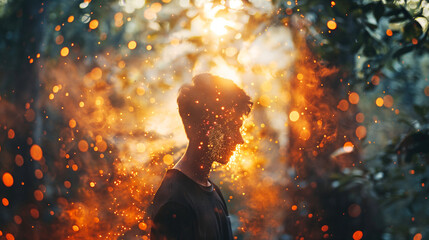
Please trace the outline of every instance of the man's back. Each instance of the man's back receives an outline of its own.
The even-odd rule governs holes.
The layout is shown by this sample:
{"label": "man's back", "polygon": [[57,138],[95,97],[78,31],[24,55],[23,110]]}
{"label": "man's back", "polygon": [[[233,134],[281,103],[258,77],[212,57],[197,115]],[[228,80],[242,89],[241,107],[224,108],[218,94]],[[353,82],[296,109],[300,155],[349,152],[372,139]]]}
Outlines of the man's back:
{"label": "man's back", "polygon": [[151,240],[164,239],[199,239],[228,240],[233,238],[226,205],[222,195],[216,185],[213,184],[209,187],[201,186],[177,169],[169,169],[166,174],[161,185],[154,198],[152,208],[152,219]]}

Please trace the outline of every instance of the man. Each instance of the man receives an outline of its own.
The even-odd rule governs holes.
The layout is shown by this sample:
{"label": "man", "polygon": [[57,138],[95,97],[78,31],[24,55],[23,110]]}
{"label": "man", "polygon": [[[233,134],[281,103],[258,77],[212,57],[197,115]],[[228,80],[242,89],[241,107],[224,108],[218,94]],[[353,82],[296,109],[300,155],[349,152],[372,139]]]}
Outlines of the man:
{"label": "man", "polygon": [[180,89],[177,101],[181,118],[189,141],[187,149],[184,155],[172,169],[168,170],[154,198],[152,206],[152,223],[150,236],[152,240],[164,239],[209,240],[226,240],[233,239],[226,203],[218,187],[208,179],[213,161],[227,164],[237,145],[243,143],[243,139],[239,130],[242,125],[244,116],[249,114],[252,104],[248,95],[230,80],[206,73],[195,76],[192,80],[192,85],[185,85]]}

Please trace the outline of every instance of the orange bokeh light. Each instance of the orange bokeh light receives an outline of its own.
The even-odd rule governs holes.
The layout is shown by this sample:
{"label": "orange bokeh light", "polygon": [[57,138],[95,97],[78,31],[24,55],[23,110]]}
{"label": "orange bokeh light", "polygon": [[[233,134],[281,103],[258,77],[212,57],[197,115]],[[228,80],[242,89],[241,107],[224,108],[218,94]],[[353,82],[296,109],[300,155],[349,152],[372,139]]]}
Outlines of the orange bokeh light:
{"label": "orange bokeh light", "polygon": [[13,129],[9,129],[8,133],[8,137],[9,139],[13,139],[15,137],[15,133]]}
{"label": "orange bokeh light", "polygon": [[66,57],[69,53],[69,48],[67,47],[63,47],[60,52],[61,56]]}
{"label": "orange bokeh light", "polygon": [[89,24],[89,28],[92,29],[96,29],[98,27],[99,23],[99,21],[95,19],[93,20],[91,20]]}
{"label": "orange bokeh light", "polygon": [[384,102],[383,98],[380,97],[376,99],[376,104],[378,107],[382,107],[384,103]]}
{"label": "orange bokeh light", "polygon": [[347,100],[343,99],[338,103],[337,108],[340,109],[342,111],[347,111],[349,107],[349,104]]}
{"label": "orange bokeh light", "polygon": [[363,232],[358,230],[359,231],[354,232],[353,237],[354,240],[358,240],[362,239],[363,235]]}
{"label": "orange bokeh light", "polygon": [[3,175],[2,179],[5,186],[7,187],[11,187],[13,185],[14,181],[13,177],[9,172],[5,172]]}
{"label": "orange bokeh light", "polygon": [[292,122],[296,122],[299,118],[300,117],[298,112],[296,111],[292,111],[289,115],[289,117]]}
{"label": "orange bokeh light", "polygon": [[128,43],[128,48],[131,50],[135,49],[137,45],[136,41],[133,40]]}
{"label": "orange bokeh light", "polygon": [[69,16],[67,21],[70,23],[74,21],[74,16]]}
{"label": "orange bokeh light", "polygon": [[85,152],[88,151],[89,146],[87,142],[85,140],[81,140],[80,142],[79,140],[78,147],[81,152]]}
{"label": "orange bokeh light", "polygon": [[2,204],[5,206],[8,206],[9,204],[9,200],[7,198],[3,198],[2,200]]}
{"label": "orange bokeh light", "polygon": [[327,22],[327,27],[331,30],[335,30],[337,27],[337,23],[335,21],[331,20]]}
{"label": "orange bokeh light", "polygon": [[349,98],[349,102],[352,104],[358,104],[359,102],[359,96],[356,92],[352,92],[351,94],[350,92]]}
{"label": "orange bokeh light", "polygon": [[71,128],[75,128],[76,126],[76,121],[74,119],[70,119],[69,122],[69,127]]}
{"label": "orange bokeh light", "polygon": [[34,192],[34,196],[37,201],[42,201],[44,196],[42,191],[40,190],[35,190]]}
{"label": "orange bokeh light", "polygon": [[384,105],[385,107],[389,108],[393,106],[394,101],[392,96],[391,95],[387,95],[383,97]]}
{"label": "orange bokeh light", "polygon": [[40,146],[36,144],[35,144],[31,147],[30,152],[30,154],[33,159],[37,161],[41,160],[43,156],[43,152]]}
{"label": "orange bokeh light", "polygon": [[363,139],[366,136],[367,132],[366,127],[362,126],[358,126],[356,129],[355,133],[356,135],[359,139]]}
{"label": "orange bokeh light", "polygon": [[7,240],[15,240],[15,238],[12,234],[8,233],[5,235]]}
{"label": "orange bokeh light", "polygon": [[386,31],[386,35],[390,37],[391,35],[392,37],[393,33],[391,29],[387,29]]}
{"label": "orange bokeh light", "polygon": [[422,238],[422,234],[420,233],[418,233],[414,235],[413,240],[421,240]]}
{"label": "orange bokeh light", "polygon": [[322,231],[324,232],[328,231],[329,228],[328,225],[323,225],[321,228]]}
{"label": "orange bokeh light", "polygon": [[365,117],[363,113],[360,113],[356,114],[356,120],[358,123],[362,123],[364,121]]}
{"label": "orange bokeh light", "polygon": [[352,142],[346,142],[343,147],[344,151],[348,153],[352,152],[354,148],[354,146]]}

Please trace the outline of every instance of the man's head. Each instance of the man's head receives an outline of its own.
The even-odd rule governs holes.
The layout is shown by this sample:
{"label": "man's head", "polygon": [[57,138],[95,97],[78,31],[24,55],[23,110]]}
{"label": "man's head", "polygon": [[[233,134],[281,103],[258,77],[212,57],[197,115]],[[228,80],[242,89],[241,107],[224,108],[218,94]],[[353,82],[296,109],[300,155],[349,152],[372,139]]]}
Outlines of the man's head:
{"label": "man's head", "polygon": [[222,78],[206,73],[195,76],[192,80],[192,84],[186,84],[180,89],[178,99],[179,112],[183,122],[187,136],[190,142],[198,142],[202,149],[208,150],[213,160],[222,163],[227,163],[237,144],[243,143],[242,137],[239,131],[243,121],[243,116],[248,115],[251,109],[252,103],[249,96],[240,88],[230,80]]}

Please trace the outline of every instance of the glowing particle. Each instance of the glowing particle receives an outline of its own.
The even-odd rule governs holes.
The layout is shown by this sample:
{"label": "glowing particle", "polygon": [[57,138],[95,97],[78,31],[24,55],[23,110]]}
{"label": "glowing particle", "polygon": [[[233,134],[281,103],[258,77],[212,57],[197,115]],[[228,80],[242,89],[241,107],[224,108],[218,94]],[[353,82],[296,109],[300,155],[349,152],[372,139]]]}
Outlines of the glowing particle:
{"label": "glowing particle", "polygon": [[327,27],[331,30],[335,30],[337,27],[337,23],[335,21],[331,20],[327,22]]}
{"label": "glowing particle", "polygon": [[391,29],[387,29],[386,31],[386,35],[390,37],[391,35],[392,37],[393,33]]}
{"label": "glowing particle", "polygon": [[1,203],[4,204],[2,205],[6,207],[9,206],[9,200],[6,199],[8,198],[2,198]]}
{"label": "glowing particle", "polygon": [[104,103],[104,99],[100,96],[98,96],[95,101],[95,105],[98,106],[102,105]]}
{"label": "glowing particle", "polygon": [[354,231],[353,238],[354,240],[358,240],[362,239],[363,235],[363,232],[361,231],[356,231],[355,233]]}
{"label": "glowing particle", "polygon": [[139,228],[140,229],[144,231],[147,229],[147,224],[143,222],[141,222],[141,224],[140,222],[138,226]]}
{"label": "glowing particle", "polygon": [[393,106],[394,101],[392,96],[391,95],[387,95],[383,97],[384,105],[385,107],[389,108]]}
{"label": "glowing particle", "polygon": [[379,85],[380,81],[380,80],[379,76],[375,75],[371,78],[371,83],[376,86],[377,85]]}
{"label": "glowing particle", "polygon": [[13,139],[15,137],[15,133],[13,129],[9,129],[8,132],[8,137],[9,139]]}
{"label": "glowing particle", "polygon": [[289,117],[292,122],[296,122],[299,118],[300,117],[298,112],[296,111],[292,111],[289,115]]}
{"label": "glowing particle", "polygon": [[39,217],[39,211],[37,209],[33,208],[31,209],[30,210],[30,214],[34,219],[38,219]]}
{"label": "glowing particle", "polygon": [[145,94],[145,89],[142,87],[137,87],[136,90],[137,95],[141,96]]}
{"label": "glowing particle", "polygon": [[96,184],[95,182],[90,182],[89,184],[91,188],[94,188]]}
{"label": "glowing particle", "polygon": [[53,93],[57,93],[59,90],[59,86],[55,85],[52,89]]}
{"label": "glowing particle", "polygon": [[52,92],[50,95],[49,93],[49,99],[52,100],[53,100],[55,96],[54,95]]}
{"label": "glowing particle", "polygon": [[418,40],[415,38],[412,39],[412,44],[415,45],[419,44],[418,43]]}
{"label": "glowing particle", "polygon": [[64,181],[64,187],[69,188],[71,187],[71,185],[70,181]]}
{"label": "glowing particle", "polygon": [[331,7],[332,7],[336,5],[335,1],[331,1]]}
{"label": "glowing particle", "polygon": [[72,227],[73,231],[77,232],[78,230],[79,232],[79,227],[77,225],[73,225]]}
{"label": "glowing particle", "polygon": [[69,53],[69,48],[67,47],[63,47],[60,52],[60,55],[64,57],[66,57]]}
{"label": "glowing particle", "polygon": [[342,111],[347,111],[349,107],[349,104],[347,100],[343,99],[342,99],[337,106],[337,108],[341,110]]}
{"label": "glowing particle", "polygon": [[343,148],[345,152],[349,153],[353,151],[354,147],[353,143],[349,142],[346,142],[343,147]]}
{"label": "glowing particle", "polygon": [[24,164],[24,160],[22,156],[23,155],[17,154],[15,157],[15,162],[17,166],[22,166]]}
{"label": "glowing particle", "polygon": [[304,76],[302,73],[298,73],[297,76],[298,81],[299,80],[303,80]]}
{"label": "glowing particle", "polygon": [[58,35],[55,39],[56,44],[59,45],[63,43],[64,41],[64,37],[62,35]]}
{"label": "glowing particle", "polygon": [[364,121],[365,117],[363,113],[360,113],[356,114],[356,120],[358,123],[362,123]]}
{"label": "glowing particle", "polygon": [[157,16],[156,12],[151,8],[149,8],[145,10],[143,14],[144,18],[146,18],[148,20],[152,20],[156,18]]}
{"label": "glowing particle", "polygon": [[22,219],[19,215],[15,215],[14,218],[15,223],[17,224],[21,224],[22,223]]}
{"label": "glowing particle", "polygon": [[146,48],[148,51],[152,50],[152,46],[151,45],[147,45]]}
{"label": "glowing particle", "polygon": [[88,141],[82,140],[80,140],[78,144],[78,147],[81,152],[85,152],[88,151],[89,146],[87,142]]}
{"label": "glowing particle", "polygon": [[55,27],[55,31],[57,31],[61,30],[61,26],[60,25],[56,25]]}
{"label": "glowing particle", "polygon": [[163,156],[163,162],[167,165],[171,165],[174,161],[173,156],[169,154],[167,154]]}
{"label": "glowing particle", "polygon": [[367,132],[366,128],[363,126],[358,126],[356,129],[355,133],[356,135],[359,139],[363,139],[366,136]]}
{"label": "glowing particle", "polygon": [[300,132],[299,138],[305,141],[309,139],[311,135],[310,131],[304,128],[304,130],[303,128]]}
{"label": "glowing particle", "polygon": [[350,216],[354,218],[358,217],[361,213],[361,207],[357,204],[351,204],[348,208],[348,213]]}
{"label": "glowing particle", "polygon": [[384,102],[383,98],[380,97],[376,99],[376,104],[378,107],[382,107],[384,103]]}
{"label": "glowing particle", "polygon": [[135,49],[137,45],[136,41],[133,40],[128,43],[128,48],[131,50]]}
{"label": "glowing particle", "polygon": [[80,101],[79,103],[79,107],[83,108],[85,104],[83,101]]}
{"label": "glowing particle", "polygon": [[96,147],[97,147],[99,152],[103,152],[107,150],[107,143],[105,141],[101,140],[102,141],[97,141],[96,143]]}
{"label": "glowing particle", "polygon": [[75,164],[72,165],[72,170],[75,171],[79,170],[78,169],[78,166]]}
{"label": "glowing particle", "polygon": [[125,68],[126,64],[125,61],[122,60],[118,62],[118,67],[122,69]]}
{"label": "glowing particle", "polygon": [[2,203],[4,206],[8,206],[9,204],[9,200],[6,198],[2,198]]}
{"label": "glowing particle", "polygon": [[30,154],[33,159],[37,161],[41,160],[43,156],[43,152],[40,146],[36,144],[35,144],[31,147],[30,152]]}
{"label": "glowing particle", "polygon": [[69,127],[71,128],[75,128],[77,123],[76,124],[76,120],[74,120],[73,118],[69,120]]}
{"label": "glowing particle", "polygon": [[102,75],[102,71],[101,68],[97,67],[96,67],[94,68],[93,68],[89,74],[89,77],[94,80],[98,80],[101,79]]}
{"label": "glowing particle", "polygon": [[296,205],[292,205],[291,208],[292,211],[296,211],[297,210],[297,206]]}
{"label": "glowing particle", "polygon": [[99,23],[99,21],[95,19],[94,19],[90,21],[89,26],[90,29],[96,29],[98,27]]}
{"label": "glowing particle", "polygon": [[349,98],[349,102],[352,104],[358,104],[359,100],[359,96],[356,92],[352,92],[351,94],[350,92]]}
{"label": "glowing particle", "polygon": [[413,238],[413,240],[421,240],[422,238],[422,234],[420,233],[416,233]]}
{"label": "glowing particle", "polygon": [[69,23],[73,22],[74,20],[74,16],[69,16],[67,20]]}
{"label": "glowing particle", "polygon": [[15,240],[15,238],[12,234],[8,233],[5,235],[7,240]]}
{"label": "glowing particle", "polygon": [[43,173],[40,169],[36,169],[34,173],[36,178],[38,179],[42,179],[43,177]]}
{"label": "glowing particle", "polygon": [[329,228],[328,225],[323,225],[321,228],[322,231],[324,232],[328,231]]}
{"label": "glowing particle", "polygon": [[37,201],[42,201],[44,196],[43,195],[42,191],[40,190],[35,190],[34,192],[34,196]]}

